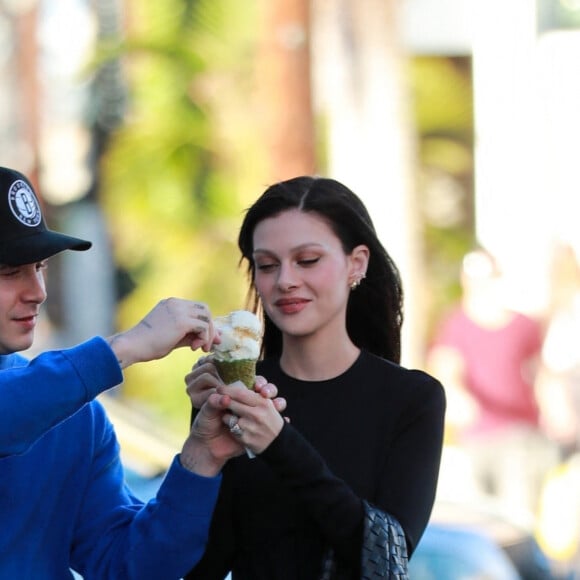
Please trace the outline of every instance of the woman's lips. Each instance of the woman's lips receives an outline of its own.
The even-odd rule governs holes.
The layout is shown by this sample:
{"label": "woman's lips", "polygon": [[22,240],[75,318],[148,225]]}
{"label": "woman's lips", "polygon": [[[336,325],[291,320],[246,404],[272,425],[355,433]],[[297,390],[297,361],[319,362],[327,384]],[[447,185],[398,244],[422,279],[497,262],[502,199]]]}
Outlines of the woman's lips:
{"label": "woman's lips", "polygon": [[281,299],[275,302],[275,306],[284,314],[294,314],[300,312],[307,306],[310,301],[306,299],[296,298],[287,298],[285,299]]}

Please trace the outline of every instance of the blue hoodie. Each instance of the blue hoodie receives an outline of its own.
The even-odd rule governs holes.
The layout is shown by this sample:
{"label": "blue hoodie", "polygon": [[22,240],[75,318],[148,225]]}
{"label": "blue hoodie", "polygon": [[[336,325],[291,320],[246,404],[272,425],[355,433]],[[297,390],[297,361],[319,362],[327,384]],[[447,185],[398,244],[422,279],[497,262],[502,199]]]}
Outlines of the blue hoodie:
{"label": "blue hoodie", "polygon": [[204,550],[221,479],[198,476],[184,469],[176,456],[156,497],[145,505],[131,494],[125,485],[118,444],[113,428],[96,396],[122,381],[122,373],[112,351],[103,339],[95,338],[71,349],[44,353],[29,362],[17,354],[0,356],[0,578],[26,580],[60,580],[71,577],[70,567],[79,572],[86,580],[127,579],[177,580],[196,564]]}

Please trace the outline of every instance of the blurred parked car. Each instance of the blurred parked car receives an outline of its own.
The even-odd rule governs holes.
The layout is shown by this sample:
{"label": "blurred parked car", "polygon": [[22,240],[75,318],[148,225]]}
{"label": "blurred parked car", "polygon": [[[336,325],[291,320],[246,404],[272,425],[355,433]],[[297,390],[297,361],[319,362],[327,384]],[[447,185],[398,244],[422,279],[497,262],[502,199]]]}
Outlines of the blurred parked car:
{"label": "blurred parked car", "polygon": [[478,579],[509,580],[522,580],[511,561],[499,546],[484,533],[480,531],[449,524],[430,524],[426,530],[409,564],[410,580],[474,580]]}
{"label": "blurred parked car", "polygon": [[488,504],[455,504],[446,502],[436,504],[431,521],[424,534],[410,562],[410,580],[558,580],[550,568],[550,563],[529,530],[506,515],[494,509]]}

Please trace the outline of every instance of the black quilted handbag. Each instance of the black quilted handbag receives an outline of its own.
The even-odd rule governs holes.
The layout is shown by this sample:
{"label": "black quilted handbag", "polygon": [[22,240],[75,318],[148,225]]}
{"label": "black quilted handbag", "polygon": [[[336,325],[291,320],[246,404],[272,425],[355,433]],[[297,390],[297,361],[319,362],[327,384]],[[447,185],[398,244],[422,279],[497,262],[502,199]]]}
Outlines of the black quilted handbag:
{"label": "black quilted handbag", "polygon": [[[361,560],[361,580],[374,580],[378,579],[393,580],[408,580],[408,557],[405,536],[401,526],[394,517],[364,502],[365,514]],[[337,567],[331,551],[324,558],[322,574],[320,580],[352,580],[351,576],[342,571]]]}

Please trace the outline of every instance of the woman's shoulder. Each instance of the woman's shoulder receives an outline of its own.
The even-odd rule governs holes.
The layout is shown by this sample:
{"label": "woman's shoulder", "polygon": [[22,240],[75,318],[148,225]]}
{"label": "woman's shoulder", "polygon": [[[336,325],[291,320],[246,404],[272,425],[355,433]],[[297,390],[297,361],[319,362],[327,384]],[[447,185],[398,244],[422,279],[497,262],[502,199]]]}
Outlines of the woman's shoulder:
{"label": "woman's shoulder", "polygon": [[391,384],[396,383],[402,388],[414,394],[427,391],[443,394],[443,388],[440,382],[434,377],[425,371],[418,369],[410,369],[364,350],[361,354],[360,361],[361,372],[370,378],[381,379],[380,382],[387,381]]}

